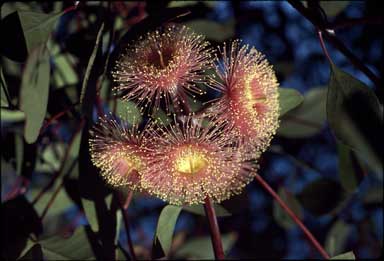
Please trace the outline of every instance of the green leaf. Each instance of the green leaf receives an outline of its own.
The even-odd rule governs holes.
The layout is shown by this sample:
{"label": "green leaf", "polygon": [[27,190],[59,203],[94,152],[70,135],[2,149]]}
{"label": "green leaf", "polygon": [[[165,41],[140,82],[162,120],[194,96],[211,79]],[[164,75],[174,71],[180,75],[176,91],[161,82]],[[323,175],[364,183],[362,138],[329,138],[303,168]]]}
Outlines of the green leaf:
{"label": "green leaf", "polygon": [[97,218],[96,205],[94,201],[83,198],[81,198],[82,203],[84,210],[85,215],[87,218],[89,224],[94,232],[98,232],[99,228],[99,226]]}
{"label": "green leaf", "polygon": [[[90,200],[85,198],[81,198],[81,200],[85,215],[87,219],[89,224],[94,232],[98,232],[99,230],[99,222],[98,220],[96,207],[97,205],[97,201]],[[109,210],[110,208],[111,210],[111,205],[113,196],[112,194],[105,195],[104,202]]]}
{"label": "green leaf", "polygon": [[356,189],[358,185],[358,183],[355,171],[353,165],[352,161],[351,154],[352,151],[346,146],[340,143],[337,144],[337,145],[339,157],[339,176],[341,184],[346,191],[350,193],[353,193]]}
{"label": "green leaf", "polygon": [[82,85],[81,93],[80,98],[80,103],[82,104],[84,101],[84,99],[90,75],[99,47],[101,41],[100,41],[104,27],[104,21],[101,25],[97,35],[95,45],[94,47],[87,66],[84,78]]}
{"label": "green leaf", "polygon": [[8,75],[12,77],[12,76],[20,78],[21,73],[22,71],[22,67],[20,63],[12,60],[11,59],[6,57],[7,56],[1,56],[2,67],[3,69],[4,74]]}
{"label": "green leaf", "polygon": [[284,115],[281,119],[280,127],[276,133],[280,136],[290,138],[306,138],[314,135],[320,131],[323,127],[324,123],[326,119],[326,97],[327,89],[323,87],[316,87],[311,89],[304,95],[304,100],[301,105],[289,112]]}
{"label": "green leaf", "polygon": [[235,23],[233,19],[230,20],[224,24],[208,20],[202,19],[199,19],[195,20],[184,23],[184,25],[192,29],[195,33],[200,34],[206,36],[207,39],[214,40],[220,42],[230,38],[234,36],[235,28]]}
{"label": "green leaf", "polygon": [[206,1],[202,0],[200,1],[206,5],[206,6],[210,8],[214,8],[218,3],[218,1]]}
{"label": "green leaf", "polygon": [[[302,218],[302,210],[300,204],[295,197],[284,189],[285,188],[280,187],[278,191],[278,193],[281,198],[299,218]],[[275,200],[274,203],[273,214],[277,223],[284,228],[288,229],[295,225],[290,216],[289,217],[286,213]]]}
{"label": "green leaf", "polygon": [[44,45],[55,26],[57,22],[63,13],[62,12],[58,13],[48,14],[37,12],[21,10],[18,10],[19,19],[23,30],[27,48],[29,53],[30,53],[37,47],[42,44]]}
{"label": "green leaf", "polygon": [[37,8],[35,7],[40,8],[40,6],[35,6],[39,3],[23,2],[6,2],[2,4],[1,9],[1,18],[3,19],[7,16],[17,11],[32,11],[36,9]]}
{"label": "green leaf", "polygon": [[24,248],[21,252],[18,258],[16,259],[20,259],[19,258],[24,256],[28,254],[27,253],[37,244],[35,242],[30,239],[28,239]]}
{"label": "green leaf", "polygon": [[20,257],[16,260],[43,260],[43,256],[40,244],[37,244],[32,241],[33,240],[28,240],[27,243],[27,245],[20,255]]}
{"label": "green leaf", "polygon": [[[211,238],[209,237],[197,237],[188,241],[178,249],[175,255],[178,258],[201,259],[209,259],[214,260],[214,251],[213,253]],[[224,252],[227,254],[231,249],[236,242],[237,236],[235,233],[228,233],[221,236]]]}
{"label": "green leaf", "polygon": [[339,14],[340,13],[348,6],[349,2],[350,1],[320,1],[319,3],[321,7],[327,15],[327,16],[332,17],[333,17]]}
{"label": "green leaf", "polygon": [[189,96],[187,96],[187,101],[191,112],[196,112],[200,110],[202,108],[203,104],[202,102],[196,99]]}
{"label": "green leaf", "polygon": [[325,243],[325,248],[328,253],[332,256],[339,254],[341,254],[344,249],[345,245],[346,242],[351,229],[350,225],[348,225],[344,222],[340,220],[339,220],[335,222],[330,230],[327,235]]}
{"label": "green leaf", "polygon": [[74,179],[78,179],[79,175],[79,164],[78,159],[74,159],[71,161],[67,161],[69,162],[65,164],[64,168],[63,173],[68,173],[70,171],[69,175],[67,176]]}
{"label": "green leaf", "polygon": [[124,101],[119,99],[115,102],[117,102],[116,113],[119,117],[127,121],[132,125],[139,124],[142,120],[142,116],[139,109],[138,108],[134,102],[130,101]]}
{"label": "green leaf", "polygon": [[121,209],[120,211],[119,209],[116,213],[116,231],[115,238],[114,242],[116,246],[118,243],[122,222],[123,217]]}
{"label": "green leaf", "polygon": [[36,171],[45,172],[51,172],[58,171],[60,168],[62,158],[63,159],[65,152],[65,145],[62,143],[51,143],[45,147],[43,151],[40,152],[43,162],[38,161],[37,160],[35,169]]}
{"label": "green leaf", "polygon": [[284,115],[284,114],[298,106],[303,102],[304,98],[297,90],[288,88],[279,88],[279,95],[280,113],[280,117]]}
{"label": "green leaf", "polygon": [[207,6],[212,8],[213,7],[218,3],[214,1],[197,1],[193,0],[183,1],[176,0],[178,1],[171,1],[169,2],[167,7],[169,8],[184,7],[192,6],[200,2],[206,5]]}
{"label": "green leaf", "polygon": [[[183,210],[193,213],[198,215],[205,216],[205,212],[204,207],[203,205],[192,205],[190,206],[183,206]],[[222,217],[231,216],[231,213],[227,211],[224,207],[218,204],[214,204],[214,206],[215,212],[217,217]]]}
{"label": "green leaf", "polygon": [[8,98],[8,93],[7,86],[3,73],[3,69],[4,68],[0,67],[0,75],[1,93],[1,106],[4,107],[8,107],[9,105]]}
{"label": "green leaf", "polygon": [[34,244],[31,249],[23,256],[22,256],[17,260],[43,260],[43,254],[41,248],[42,247],[38,244]]}
{"label": "green leaf", "polygon": [[79,153],[81,141],[82,134],[81,136],[81,131],[78,131],[78,132],[74,138],[72,144],[72,145],[68,153],[70,157],[72,157],[74,159],[78,157],[79,155]]}
{"label": "green leaf", "polygon": [[[69,207],[73,206],[73,203],[64,188],[61,188],[52,204],[47,213],[47,217],[50,216],[54,216],[62,213],[68,209]],[[56,182],[55,181],[54,187],[50,190],[44,193],[44,195],[38,200],[34,206],[36,210],[36,212],[40,215],[42,214],[45,208],[51,199],[53,195],[55,190],[60,186],[61,180]],[[41,192],[41,188],[37,187],[34,188],[29,191],[29,198],[35,198],[37,194]]]}
{"label": "green leaf", "polygon": [[157,238],[158,238],[163,250],[166,255],[168,255],[171,247],[174,228],[176,224],[176,222],[182,208],[178,206],[168,205],[163,208],[163,209],[160,214],[160,215],[157,226],[156,233]]}
{"label": "green leaf", "polygon": [[331,258],[331,260],[355,260],[356,258],[352,251],[348,252],[347,252]]}
{"label": "green leaf", "polygon": [[95,258],[93,252],[92,247],[87,237],[86,231],[84,227],[77,228],[72,236],[66,239],[60,236],[55,236],[42,240],[38,242],[42,248],[43,254],[46,260],[84,260],[92,258]]}
{"label": "green leaf", "polygon": [[79,79],[78,78],[77,74],[69,61],[71,55],[69,54],[62,54],[55,56],[54,62],[55,64],[55,69],[53,73],[53,77],[55,81],[55,85],[59,88],[71,85],[77,84]]}
{"label": "green leaf", "polygon": [[25,113],[21,111],[17,110],[10,110],[1,108],[1,122],[19,122],[24,120],[25,118]]}
{"label": "green leaf", "polygon": [[327,116],[329,124],[334,134],[338,140],[352,149],[366,160],[369,166],[377,173],[382,174],[382,166],[379,154],[381,150],[382,130],[383,108],[375,94],[372,90],[363,83],[345,72],[332,65],[327,100]]}
{"label": "green leaf", "polygon": [[50,71],[49,54],[45,45],[41,45],[32,52],[29,57],[23,74],[20,95],[20,110],[24,111],[26,118],[24,132],[24,136],[28,144],[36,141],[46,114],[48,100],[50,77]]}
{"label": "green leaf", "polygon": [[157,121],[158,124],[166,126],[170,124],[172,122],[171,118],[167,116],[167,115],[163,110],[159,109],[157,110],[155,110],[151,116],[151,118],[156,121]]}
{"label": "green leaf", "polygon": [[191,6],[196,4],[200,1],[189,0],[191,1],[171,1],[169,2],[167,7],[170,8],[180,7]]}

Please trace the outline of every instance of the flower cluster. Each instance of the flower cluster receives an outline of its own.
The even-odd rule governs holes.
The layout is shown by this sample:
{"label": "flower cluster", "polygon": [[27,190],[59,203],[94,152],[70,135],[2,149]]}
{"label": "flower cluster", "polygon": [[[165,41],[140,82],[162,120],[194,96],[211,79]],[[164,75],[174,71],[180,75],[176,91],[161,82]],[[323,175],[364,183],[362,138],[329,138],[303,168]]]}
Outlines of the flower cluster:
{"label": "flower cluster", "polygon": [[203,94],[202,90],[196,87],[196,83],[204,83],[206,80],[205,71],[213,67],[212,58],[213,49],[209,48],[209,43],[203,40],[203,37],[192,32],[185,26],[179,26],[171,25],[149,33],[145,37],[141,37],[138,41],[127,47],[126,51],[122,54],[112,75],[118,84],[114,89],[123,94],[122,98],[126,100],[131,99],[136,99],[140,108],[150,107],[154,110],[159,109],[161,98],[166,104],[166,109],[170,108],[171,104],[179,104],[184,101],[186,95],[194,96]]}
{"label": "flower cluster", "polygon": [[217,60],[216,77],[211,77],[210,82],[211,88],[215,89],[222,93],[222,97],[209,108],[206,113],[212,120],[227,120],[234,128],[237,136],[243,144],[248,145],[249,149],[261,152],[267,147],[278,126],[279,109],[278,96],[278,83],[271,65],[265,60],[263,55],[254,48],[250,48],[246,45],[239,47],[239,41],[233,41],[228,49],[225,44]]}
{"label": "flower cluster", "polygon": [[132,189],[140,188],[140,183],[139,172],[145,168],[145,153],[142,147],[142,136],[135,125],[133,128],[128,128],[128,125],[124,121],[119,122],[113,117],[109,118],[105,115],[104,117],[101,117],[99,121],[90,132],[91,138],[89,138],[91,159],[94,165],[101,169],[101,174],[110,185],[117,186],[128,185]]}
{"label": "flower cluster", "polygon": [[180,124],[176,123],[165,127],[155,125],[147,130],[149,138],[147,148],[149,148],[148,166],[142,173],[141,185],[148,191],[173,204],[196,203],[203,203],[206,196],[210,196],[214,201],[219,202],[228,198],[233,194],[237,194],[252,178],[256,168],[255,164],[245,158],[246,153],[240,153],[240,148],[232,145],[233,137],[225,124],[209,123],[204,127],[202,119],[195,119],[188,117]]}
{"label": "flower cluster", "polygon": [[[135,101],[143,114],[147,108],[151,112],[158,110],[164,105],[167,112],[176,111],[171,124],[167,125],[161,124],[155,119],[150,119],[140,131],[137,125],[131,126],[126,122],[103,116],[91,131],[90,150],[93,163],[101,169],[101,174],[111,186],[127,186],[131,189],[142,189],[172,204],[202,204],[207,196],[216,202],[220,202],[240,192],[253,179],[257,169],[257,159],[267,147],[278,126],[278,84],[272,68],[258,51],[245,45],[240,47],[240,41],[234,41],[227,47],[219,48],[215,58],[213,49],[203,38],[184,26],[170,25],[146,35],[128,47],[118,60],[113,75],[117,84],[115,91],[122,99]],[[220,97],[211,101],[210,105],[198,114],[182,115],[184,108],[188,108],[187,95],[195,99],[197,94],[205,94],[201,87],[203,83],[206,87],[220,92]],[[215,72],[209,76],[207,70]]]}

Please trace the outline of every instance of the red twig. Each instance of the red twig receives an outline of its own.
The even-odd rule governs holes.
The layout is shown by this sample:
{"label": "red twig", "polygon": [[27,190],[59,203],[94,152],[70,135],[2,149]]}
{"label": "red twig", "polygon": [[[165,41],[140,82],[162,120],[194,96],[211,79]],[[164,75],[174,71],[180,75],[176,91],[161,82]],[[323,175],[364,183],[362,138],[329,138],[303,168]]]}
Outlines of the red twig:
{"label": "red twig", "polygon": [[71,11],[76,9],[80,1],[76,1],[74,5],[67,8],[62,12],[65,14]]}
{"label": "red twig", "polygon": [[22,177],[20,176],[18,177],[17,177],[15,182],[9,192],[5,195],[4,199],[5,201],[9,200],[13,198],[17,195],[19,194],[20,188],[21,179]]}
{"label": "red twig", "polygon": [[133,191],[130,191],[128,194],[126,200],[125,198],[124,206],[123,204],[124,209],[128,209],[129,206],[132,200],[133,196]]}
{"label": "red twig", "polygon": [[321,47],[324,53],[330,64],[333,64],[333,62],[328,52],[323,39],[322,32],[321,30],[317,30],[317,32],[319,39]]}
{"label": "red twig", "polygon": [[341,40],[334,35],[329,33],[325,31],[323,31],[325,39],[329,41],[336,48],[347,58],[348,58],[351,63],[352,64],[359,70],[363,72],[377,87],[381,87],[380,83],[380,79],[364,64],[360,59],[349,50]]}
{"label": "red twig", "polygon": [[212,244],[214,252],[215,258],[215,259],[219,260],[223,260],[224,258],[224,253],[221,238],[221,236],[215,212],[211,199],[210,199],[208,195],[205,199],[204,209],[209,222],[211,237]]}
{"label": "red twig", "polygon": [[29,182],[30,181],[22,176],[17,177],[17,178],[10,191],[5,195],[4,200],[5,201],[9,200],[25,192],[25,188],[28,186]]}
{"label": "red twig", "polygon": [[325,259],[330,259],[330,257],[323,247],[321,245],[307,228],[300,220],[296,215],[285,203],[273,189],[266,182],[261,176],[257,175],[256,174],[255,178],[262,186],[262,187],[266,189],[282,208],[292,219],[300,228],[306,236],[311,244],[312,244]]}
{"label": "red twig", "polygon": [[165,23],[168,23],[177,19],[181,17],[187,16],[187,15],[191,14],[191,11],[186,11],[188,12],[185,12],[174,17],[166,21]]}
{"label": "red twig", "polygon": [[[41,215],[40,219],[43,220],[45,216],[55,200],[58,195],[58,194],[62,188],[64,184],[64,179],[63,179],[60,184],[55,190],[53,194],[49,200]],[[72,163],[70,167],[65,175],[65,176],[69,176],[72,173],[73,169],[76,165],[76,163],[78,159],[75,159]]]}
{"label": "red twig", "polygon": [[63,116],[68,112],[74,107],[80,103],[78,102],[70,106],[66,109],[58,113],[46,121],[46,122],[43,126],[40,131],[40,134],[51,124],[56,120],[57,120]]}
{"label": "red twig", "polygon": [[62,181],[58,187],[57,187],[52,196],[48,202],[42,213],[40,217],[41,220],[43,220],[45,216],[55,200],[58,195],[58,194],[62,188],[64,184],[64,181]]}
{"label": "red twig", "polygon": [[141,2],[139,3],[138,4],[138,15],[135,16],[125,21],[125,25],[134,25],[138,23],[145,18],[146,15],[145,10],[146,3],[145,2]]}
{"label": "red twig", "polygon": [[[210,228],[211,238],[213,248],[215,257],[215,259],[222,260],[224,259],[224,254],[220,232],[215,211],[211,200],[209,196],[207,195],[204,206],[205,212],[208,219],[209,224]],[[182,116],[183,112],[187,115],[191,115],[191,110],[189,106],[187,98],[184,93],[180,93],[182,101],[180,103],[180,107],[176,106],[175,110],[178,116]],[[175,106],[178,104],[174,102]]]}

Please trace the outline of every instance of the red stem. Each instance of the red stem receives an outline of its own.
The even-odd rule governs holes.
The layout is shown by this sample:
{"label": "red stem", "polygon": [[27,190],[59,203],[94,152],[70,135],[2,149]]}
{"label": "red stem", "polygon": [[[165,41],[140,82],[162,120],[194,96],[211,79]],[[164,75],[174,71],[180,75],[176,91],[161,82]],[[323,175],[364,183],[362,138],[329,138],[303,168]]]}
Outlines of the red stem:
{"label": "red stem", "polygon": [[[50,208],[58,195],[58,194],[62,188],[64,184],[64,179],[63,179],[60,184],[55,190],[53,194],[49,200],[41,215],[40,220],[43,220],[47,213]],[[76,165],[77,159],[73,161],[70,167],[65,175],[65,176],[69,176],[72,173],[73,169]]]}
{"label": "red stem", "polygon": [[52,205],[57,196],[64,184],[64,181],[62,181],[58,187],[57,187],[49,201],[43,211],[41,215],[40,220],[43,220],[46,215],[48,211]]}
{"label": "red stem", "polygon": [[217,260],[224,260],[225,257],[224,254],[221,238],[221,236],[214,208],[211,200],[209,196],[205,197],[205,202],[204,207],[206,215],[208,218],[210,229],[212,244],[214,252],[215,258]]}
{"label": "red stem", "polygon": [[25,192],[25,188],[29,185],[29,181],[25,178],[23,176],[19,176],[16,180],[12,187],[12,189],[5,195],[4,200],[5,201],[7,201],[19,195],[19,194],[23,194]]}
{"label": "red stem", "polygon": [[[215,259],[219,260],[223,260],[225,258],[222,243],[221,236],[214,207],[212,202],[208,194],[205,199],[204,209],[209,222],[211,237],[212,244],[214,252]],[[187,115],[191,115],[191,110],[189,106],[187,98],[185,93],[181,92],[180,95],[181,97],[180,108],[177,106],[175,106],[175,110],[179,117],[183,112]],[[178,104],[175,102],[173,103],[176,105]],[[181,109],[184,111],[179,110]]]}
{"label": "red stem", "polygon": [[133,191],[130,191],[127,196],[127,198],[126,198],[123,206],[125,210],[127,210],[132,200],[133,196]]}
{"label": "red stem", "polygon": [[80,1],[76,1],[75,4],[75,5],[69,7],[64,10],[63,13],[65,14],[71,11],[76,9]]}
{"label": "red stem", "polygon": [[266,182],[261,176],[257,175],[256,174],[255,178],[271,195],[277,202],[282,208],[292,219],[300,228],[304,233],[308,239],[310,243],[314,246],[322,256],[322,257],[326,259],[330,259],[330,257],[323,247],[321,245],[307,228],[300,220],[296,215],[285,203],[273,189]]}
{"label": "red stem", "polygon": [[145,2],[143,3],[139,2],[141,3],[138,3],[138,15],[135,16],[125,21],[125,25],[134,25],[138,23],[145,18],[146,13],[145,12]]}
{"label": "red stem", "polygon": [[46,122],[42,128],[41,127],[40,134],[51,124],[52,124],[53,121],[57,120],[63,116],[68,112],[75,106],[79,104],[78,102],[70,106],[66,109],[58,113],[46,121]]}
{"label": "red stem", "polygon": [[333,62],[328,52],[323,39],[322,32],[321,30],[317,30],[317,32],[319,39],[321,47],[330,64],[333,64]]}

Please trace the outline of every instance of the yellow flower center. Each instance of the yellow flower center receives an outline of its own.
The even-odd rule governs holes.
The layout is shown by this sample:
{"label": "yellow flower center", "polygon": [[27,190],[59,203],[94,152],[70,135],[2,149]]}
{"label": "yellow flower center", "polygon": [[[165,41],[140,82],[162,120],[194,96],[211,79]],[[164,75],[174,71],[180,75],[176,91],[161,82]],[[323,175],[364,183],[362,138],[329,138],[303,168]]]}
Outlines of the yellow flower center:
{"label": "yellow flower center", "polygon": [[206,160],[206,155],[202,152],[198,150],[190,148],[181,151],[176,160],[175,164],[175,168],[178,172],[188,174],[196,174],[208,165],[207,158]]}

